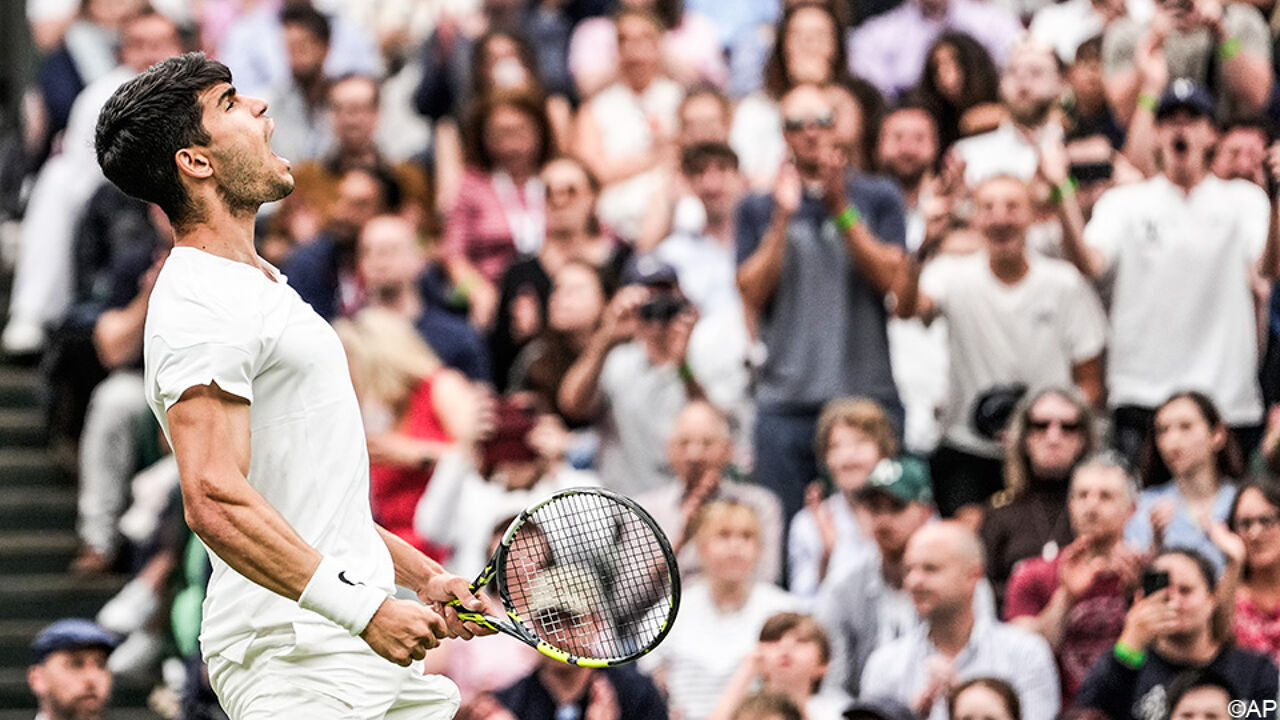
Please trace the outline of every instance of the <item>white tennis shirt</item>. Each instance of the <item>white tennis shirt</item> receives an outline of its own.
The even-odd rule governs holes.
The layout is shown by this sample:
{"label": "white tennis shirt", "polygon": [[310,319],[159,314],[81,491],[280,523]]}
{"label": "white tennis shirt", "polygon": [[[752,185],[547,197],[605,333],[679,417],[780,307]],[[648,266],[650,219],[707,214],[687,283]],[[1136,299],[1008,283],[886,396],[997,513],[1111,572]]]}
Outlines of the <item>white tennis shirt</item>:
{"label": "white tennis shirt", "polygon": [[[393,591],[394,570],[389,552],[374,527],[369,500],[369,463],[361,417],[341,343],[330,326],[305,303],[274,268],[275,282],[258,268],[188,247],[175,247],[161,271],[150,300],[144,336],[146,398],[168,438],[167,410],[191,387],[212,384],[251,403],[251,456],[248,481],[310,545],[342,563],[349,579]],[[300,645],[334,635],[337,625],[246,579],[211,552],[213,571],[205,602],[201,642],[205,658],[218,654],[240,663],[254,635],[292,626]]]}

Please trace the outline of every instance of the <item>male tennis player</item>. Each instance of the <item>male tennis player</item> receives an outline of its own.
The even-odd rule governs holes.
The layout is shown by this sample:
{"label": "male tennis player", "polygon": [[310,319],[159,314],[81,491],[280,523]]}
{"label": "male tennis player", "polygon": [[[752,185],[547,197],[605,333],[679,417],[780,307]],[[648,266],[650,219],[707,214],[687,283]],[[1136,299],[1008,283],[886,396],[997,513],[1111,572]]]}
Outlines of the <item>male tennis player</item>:
{"label": "male tennis player", "polygon": [[[122,86],[106,104],[97,124],[97,155],[106,176],[128,194],[160,205],[174,226],[176,244],[156,282],[145,325],[145,375],[147,398],[177,456],[188,523],[214,553],[201,641],[214,690],[233,720],[292,717],[319,720],[449,718],[458,707],[458,691],[447,678],[423,675],[419,660],[444,637],[481,633],[441,604],[456,598],[472,610],[484,608],[467,584],[372,522],[369,500],[368,460],[361,418],[342,347],[333,331],[254,250],[254,217],[260,204],[285,197],[294,186],[289,163],[269,149],[273,126],[263,101],[238,95],[225,65],[189,53],[160,63]],[[396,582],[435,606],[390,597]]]}

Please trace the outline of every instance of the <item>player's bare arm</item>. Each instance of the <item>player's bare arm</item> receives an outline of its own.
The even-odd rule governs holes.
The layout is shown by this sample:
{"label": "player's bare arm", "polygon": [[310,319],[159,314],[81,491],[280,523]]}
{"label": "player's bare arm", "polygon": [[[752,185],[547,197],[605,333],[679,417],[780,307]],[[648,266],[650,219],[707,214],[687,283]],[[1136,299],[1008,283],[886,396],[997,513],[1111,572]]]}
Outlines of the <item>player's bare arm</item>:
{"label": "player's bare arm", "polygon": [[433,604],[445,619],[452,636],[469,639],[477,635],[491,635],[496,631],[458,619],[455,609],[446,604],[457,598],[468,609],[479,612],[490,611],[485,602],[472,592],[469,581],[460,576],[449,573],[438,563],[422,553],[394,533],[378,526],[377,530],[389,549],[395,569],[397,585],[414,590],[422,601]]}
{"label": "player's bare arm", "polygon": [[[250,403],[211,385],[190,388],[167,412],[173,447],[179,466],[187,523],[206,545],[232,568],[250,580],[291,600],[298,601],[321,566],[322,558],[247,481],[250,456]],[[360,634],[378,654],[401,665],[408,665],[451,634],[444,618],[434,610],[414,602],[385,598]]]}

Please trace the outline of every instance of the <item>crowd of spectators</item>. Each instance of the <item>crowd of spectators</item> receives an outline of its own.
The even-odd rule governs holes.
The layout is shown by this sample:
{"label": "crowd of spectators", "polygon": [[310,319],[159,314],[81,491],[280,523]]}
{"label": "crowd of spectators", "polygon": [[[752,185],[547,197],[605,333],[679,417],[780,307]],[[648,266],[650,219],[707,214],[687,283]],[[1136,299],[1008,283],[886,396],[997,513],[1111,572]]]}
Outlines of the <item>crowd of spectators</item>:
{"label": "crowd of spectators", "polygon": [[[129,573],[132,579],[85,630],[112,672],[155,680],[154,707],[168,718],[220,718],[197,645],[208,555],[184,523],[178,471],[143,400],[142,342],[150,291],[174,237],[163,214],[107,184],[91,151],[97,112],[117,85],[166,57],[198,49],[230,66],[239,93],[267,99],[275,151],[291,161],[296,190],[258,214],[257,248],[340,337],[363,412],[375,519],[458,574],[475,574],[508,520],[532,499],[565,487],[597,484],[636,498],[662,525],[678,554],[685,600],[665,644],[633,667],[588,670],[554,662],[505,637],[442,645],[426,662],[460,684],[466,720],[724,720],[1164,718],[1225,711],[1227,700],[1275,701],[1280,683],[1280,368],[1280,239],[1276,193],[1280,3],[1252,0],[152,0],[27,0],[40,69],[27,86],[17,163],[27,178],[10,310],[0,342],[9,356],[39,357],[48,385],[50,435],[80,483],[76,574]],[[43,704],[57,649],[50,644],[30,673]]]}

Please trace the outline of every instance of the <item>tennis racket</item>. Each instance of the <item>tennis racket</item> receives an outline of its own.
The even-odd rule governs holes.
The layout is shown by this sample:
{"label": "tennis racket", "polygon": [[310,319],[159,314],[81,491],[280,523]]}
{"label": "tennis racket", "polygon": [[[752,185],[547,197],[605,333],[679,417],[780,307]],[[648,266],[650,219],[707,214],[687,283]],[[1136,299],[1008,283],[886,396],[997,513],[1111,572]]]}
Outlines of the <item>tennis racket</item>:
{"label": "tennis racket", "polygon": [[511,523],[486,566],[471,586],[474,592],[491,585],[502,601],[505,619],[463,609],[456,600],[452,602],[459,618],[513,636],[555,660],[583,667],[609,667],[633,661],[654,649],[669,632],[678,611],[680,590],[676,560],[671,545],[652,517],[633,500],[601,488],[574,488],[561,491],[523,511]]}

